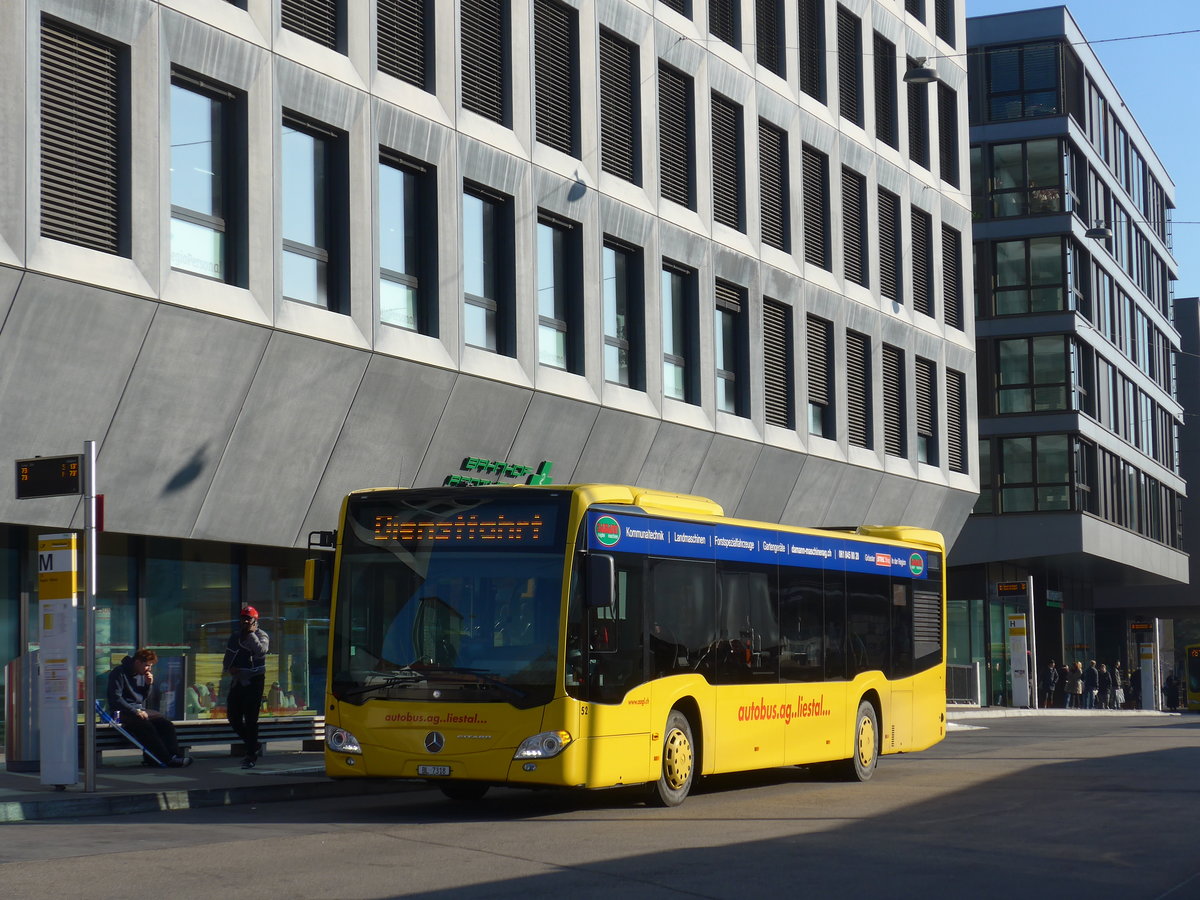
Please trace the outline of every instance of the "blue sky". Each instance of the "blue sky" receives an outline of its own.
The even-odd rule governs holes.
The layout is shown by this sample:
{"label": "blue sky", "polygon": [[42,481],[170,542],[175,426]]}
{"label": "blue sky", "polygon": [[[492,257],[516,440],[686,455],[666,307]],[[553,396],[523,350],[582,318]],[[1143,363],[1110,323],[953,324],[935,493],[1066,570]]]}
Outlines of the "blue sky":
{"label": "blue sky", "polygon": [[[1173,253],[1179,265],[1179,279],[1174,286],[1177,298],[1200,295],[1200,223],[1200,208],[1200,92],[1200,31],[1191,34],[1097,43],[1091,46],[1175,184],[1174,236]],[[1088,41],[1200,29],[1200,2],[1196,0],[1077,0],[1073,3],[1059,4],[1022,0],[966,0],[967,17],[1065,4]]]}

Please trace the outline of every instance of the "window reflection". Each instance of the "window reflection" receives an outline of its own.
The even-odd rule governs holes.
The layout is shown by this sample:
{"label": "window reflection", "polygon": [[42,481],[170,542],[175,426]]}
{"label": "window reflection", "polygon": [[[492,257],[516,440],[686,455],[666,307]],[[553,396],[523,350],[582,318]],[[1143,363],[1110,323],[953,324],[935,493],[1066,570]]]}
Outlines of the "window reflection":
{"label": "window reflection", "polygon": [[171,86],[170,100],[171,106],[171,267],[222,280],[227,277],[226,246],[225,175],[222,164],[225,138],[223,100],[176,83]]}

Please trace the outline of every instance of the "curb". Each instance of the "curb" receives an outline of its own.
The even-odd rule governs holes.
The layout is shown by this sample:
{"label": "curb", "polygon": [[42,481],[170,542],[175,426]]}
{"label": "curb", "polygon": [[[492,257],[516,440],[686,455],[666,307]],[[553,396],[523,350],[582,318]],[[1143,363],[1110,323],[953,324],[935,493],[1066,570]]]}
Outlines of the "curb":
{"label": "curb", "polygon": [[14,823],[45,819],[93,817],[218,807],[256,803],[263,803],[387,793],[399,793],[428,789],[423,782],[357,779],[353,781],[327,781],[242,787],[197,789],[102,796],[91,795],[20,801],[0,801],[0,823]]}
{"label": "curb", "polygon": [[947,720],[978,719],[1020,717],[1068,717],[1072,718],[1087,717],[1173,716],[1180,716],[1179,712],[1151,710],[1081,710],[1054,708],[1048,709],[1006,708],[989,707],[987,708],[967,708],[947,710]]}

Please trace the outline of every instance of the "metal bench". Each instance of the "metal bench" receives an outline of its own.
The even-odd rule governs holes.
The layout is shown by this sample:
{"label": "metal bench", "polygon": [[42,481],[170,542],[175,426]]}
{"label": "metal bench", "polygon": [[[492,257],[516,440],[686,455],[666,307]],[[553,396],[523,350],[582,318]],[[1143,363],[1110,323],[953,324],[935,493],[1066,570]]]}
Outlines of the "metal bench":
{"label": "metal bench", "polygon": [[[324,745],[324,716],[314,715],[261,717],[258,724],[260,741],[265,744],[275,741],[302,741],[304,751],[320,751]],[[245,755],[245,747],[236,738],[227,720],[223,719],[207,720],[183,720],[174,722],[180,747],[184,749],[199,745],[230,744],[230,756],[239,757]],[[130,743],[110,725],[98,723],[96,727],[95,748],[98,760],[106,750],[132,749]],[[84,729],[81,724],[78,729],[80,754],[83,755]]]}

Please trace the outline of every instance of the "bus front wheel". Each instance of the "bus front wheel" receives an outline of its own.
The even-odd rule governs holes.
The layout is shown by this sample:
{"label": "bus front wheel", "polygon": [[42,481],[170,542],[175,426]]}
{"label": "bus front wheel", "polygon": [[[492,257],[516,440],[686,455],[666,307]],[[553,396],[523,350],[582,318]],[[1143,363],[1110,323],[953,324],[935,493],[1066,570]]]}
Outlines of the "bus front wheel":
{"label": "bus front wheel", "polygon": [[687,797],[695,777],[695,747],[690,723],[685,715],[676,709],[669,714],[664,728],[660,775],[651,792],[651,801],[656,805],[671,807],[679,806]]}

